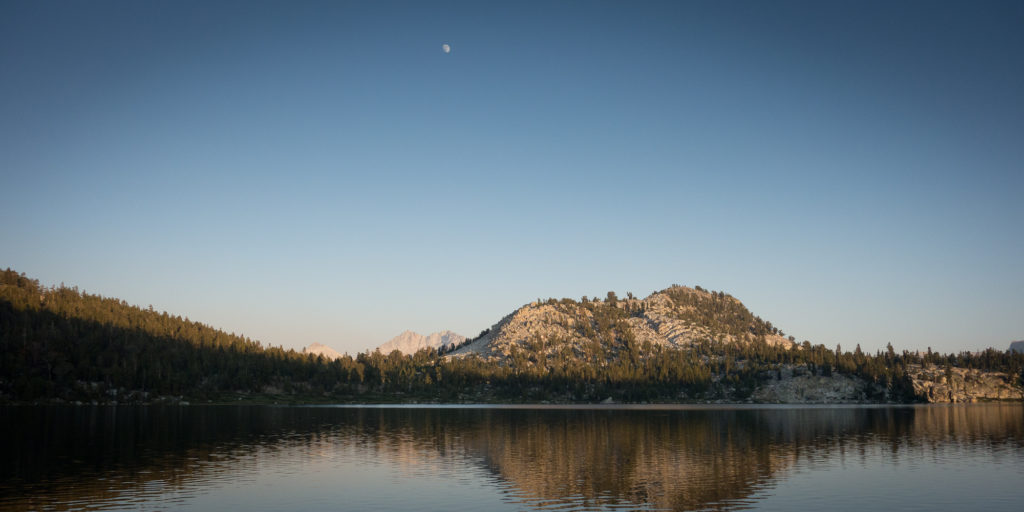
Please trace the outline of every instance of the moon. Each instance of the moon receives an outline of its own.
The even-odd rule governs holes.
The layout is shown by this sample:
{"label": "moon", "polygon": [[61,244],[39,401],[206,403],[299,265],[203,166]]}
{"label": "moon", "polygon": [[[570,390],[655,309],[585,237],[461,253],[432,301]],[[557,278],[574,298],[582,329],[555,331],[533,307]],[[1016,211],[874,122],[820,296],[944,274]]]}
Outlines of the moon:
{"label": "moon", "polygon": [[442,43],[442,49],[443,53],[447,54],[451,52],[451,47],[448,43],[444,43],[443,45]]}

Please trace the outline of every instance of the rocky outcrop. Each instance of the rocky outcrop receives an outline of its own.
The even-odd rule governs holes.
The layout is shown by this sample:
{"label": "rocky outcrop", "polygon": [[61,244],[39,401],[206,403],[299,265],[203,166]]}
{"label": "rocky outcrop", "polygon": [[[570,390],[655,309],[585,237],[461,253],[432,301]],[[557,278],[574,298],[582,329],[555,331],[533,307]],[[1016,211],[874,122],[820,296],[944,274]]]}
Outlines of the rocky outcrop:
{"label": "rocky outcrop", "polygon": [[481,336],[451,354],[456,357],[475,354],[489,360],[505,361],[517,350],[528,351],[538,357],[558,352],[567,352],[579,355],[593,349],[594,344],[601,345],[609,356],[614,355],[614,345],[625,342],[670,348],[684,348],[698,342],[709,340],[725,342],[750,342],[759,337],[769,344],[791,346],[792,342],[769,324],[754,316],[735,297],[698,288],[674,286],[641,299],[614,299],[577,301],[566,299],[531,303],[523,306],[494,325]]}
{"label": "rocky outcrop", "polygon": [[851,403],[874,401],[873,397],[884,396],[885,390],[854,376],[845,375],[836,373],[829,376],[813,375],[808,374],[800,368],[786,372],[780,372],[780,376],[764,382],[752,395],[753,401],[761,403],[806,403],[810,404]]}
{"label": "rocky outcrop", "polygon": [[946,368],[930,365],[925,368],[917,368],[910,371],[915,394],[922,400],[932,403],[970,403],[982,401],[1007,400],[1024,400],[1024,390],[1015,382],[1016,377],[997,372],[985,372],[975,369],[956,368],[954,367]]}
{"label": "rocky outcrop", "polygon": [[[674,286],[643,298],[620,299],[610,292],[606,300],[593,299],[536,301],[521,307],[475,338],[445,356],[455,358],[474,356],[492,363],[540,375],[566,368],[622,368],[621,361],[655,360],[669,351],[690,351],[688,366],[697,383],[703,370],[706,386],[678,393],[676,400],[747,401],[766,403],[849,403],[917,400],[931,402],[965,402],[1024,399],[1024,392],[1017,376],[962,368],[922,369],[904,361],[898,371],[879,372],[877,359],[869,368],[869,356],[847,353],[842,367],[833,352],[812,346],[807,341],[799,345],[768,322],[756,317],[731,295],[702,289]],[[816,359],[812,364],[807,357],[794,357],[791,362],[782,362],[777,349],[771,363],[757,361],[761,343],[793,351],[814,350]],[[729,355],[729,346],[744,345],[751,349],[742,356]],[[744,366],[748,357],[755,365],[752,373],[741,376]]]}
{"label": "rocky outcrop", "polygon": [[1024,353],[1024,341],[1015,341],[1010,343],[1009,351],[1019,353]]}

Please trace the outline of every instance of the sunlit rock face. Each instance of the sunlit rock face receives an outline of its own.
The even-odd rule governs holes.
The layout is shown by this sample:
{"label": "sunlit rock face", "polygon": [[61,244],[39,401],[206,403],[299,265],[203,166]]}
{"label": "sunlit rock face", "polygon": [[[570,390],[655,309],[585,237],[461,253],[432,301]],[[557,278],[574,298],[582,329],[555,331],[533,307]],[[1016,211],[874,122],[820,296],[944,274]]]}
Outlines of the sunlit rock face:
{"label": "sunlit rock face", "polygon": [[437,349],[453,347],[463,342],[466,338],[449,330],[432,333],[426,336],[407,330],[383,344],[375,349],[383,354],[388,354],[395,350],[407,355],[412,354],[422,349]]}
{"label": "sunlit rock face", "polygon": [[687,354],[681,366],[692,372],[691,382],[705,383],[707,387],[681,392],[673,399],[743,401],[766,403],[836,403],[904,401],[943,402],[965,402],[1024,399],[1024,389],[1017,375],[958,368],[946,375],[944,368],[907,366],[905,375],[901,366],[897,381],[873,379],[851,369],[835,372],[829,355],[824,361],[825,371],[808,363],[783,363],[759,370],[752,390],[739,393],[724,379],[728,370],[723,370],[723,362],[741,367],[745,361],[708,347],[740,347],[756,349],[749,359],[757,363],[756,347],[763,343],[777,352],[810,350],[810,342],[797,343],[769,322],[754,315],[737,299],[725,293],[674,285],[640,300],[631,296],[619,298],[609,291],[607,299],[547,299],[526,304],[445,356],[451,358],[475,357],[531,375],[544,375],[552,371],[563,371],[570,376],[594,374],[625,361],[638,361],[672,352]]}
{"label": "sunlit rock face", "polygon": [[760,335],[770,345],[792,346],[791,342],[769,323],[755,316],[737,299],[727,294],[680,286],[673,286],[642,299],[613,297],[583,301],[564,299],[560,301],[533,302],[522,307],[499,321],[482,335],[454,352],[455,357],[476,354],[491,360],[505,361],[517,351],[527,351],[538,357],[561,353],[577,355],[598,352],[609,357],[615,357],[617,346],[626,338],[640,346],[660,346],[668,348],[684,348],[705,340],[728,342],[750,342]]}

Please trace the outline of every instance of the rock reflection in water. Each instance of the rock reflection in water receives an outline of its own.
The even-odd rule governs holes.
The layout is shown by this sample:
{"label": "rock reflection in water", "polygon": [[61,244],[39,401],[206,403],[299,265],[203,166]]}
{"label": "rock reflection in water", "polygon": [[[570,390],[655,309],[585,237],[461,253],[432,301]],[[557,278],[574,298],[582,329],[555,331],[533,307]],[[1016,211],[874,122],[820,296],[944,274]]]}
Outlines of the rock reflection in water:
{"label": "rock reflection in water", "polygon": [[15,510],[70,510],[93,506],[120,508],[200,509],[223,505],[270,510],[284,505],[296,510],[342,509],[385,510],[415,505],[422,509],[536,508],[583,509],[642,508],[677,510],[743,508],[759,504],[786,480],[799,480],[801,472],[836,459],[915,465],[934,463],[944,450],[983,461],[999,453],[1008,454],[1011,469],[1024,473],[1024,407],[1016,404],[877,408],[792,408],[586,409],[246,407],[4,407],[3,465],[0,469],[0,508]]}

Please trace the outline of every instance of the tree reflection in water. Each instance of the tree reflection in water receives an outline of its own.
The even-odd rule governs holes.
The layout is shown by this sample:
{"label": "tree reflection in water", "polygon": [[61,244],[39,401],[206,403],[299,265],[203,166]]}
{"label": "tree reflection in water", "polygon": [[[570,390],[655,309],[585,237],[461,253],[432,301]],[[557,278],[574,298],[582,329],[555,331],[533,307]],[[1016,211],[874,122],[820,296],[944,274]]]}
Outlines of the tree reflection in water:
{"label": "tree reflection in water", "polygon": [[[242,489],[268,471],[278,476],[322,470],[316,460],[334,460],[337,471],[352,471],[373,463],[406,482],[442,475],[499,493],[508,508],[649,508],[677,510],[742,508],[749,505],[801,466],[811,467],[837,457],[863,459],[882,452],[896,460],[953,447],[1021,452],[1024,442],[1024,406],[997,405],[851,408],[781,408],[587,409],[244,407],[2,407],[6,434],[3,438],[4,465],[0,469],[0,508],[69,510],[93,504],[130,508],[159,500],[162,508],[187,507],[196,496],[218,492],[227,483]],[[349,475],[337,474],[338,486],[298,496],[324,504],[368,490],[347,488]],[[444,500],[444,492],[423,499]],[[432,503],[425,508],[445,508],[445,503]]]}

